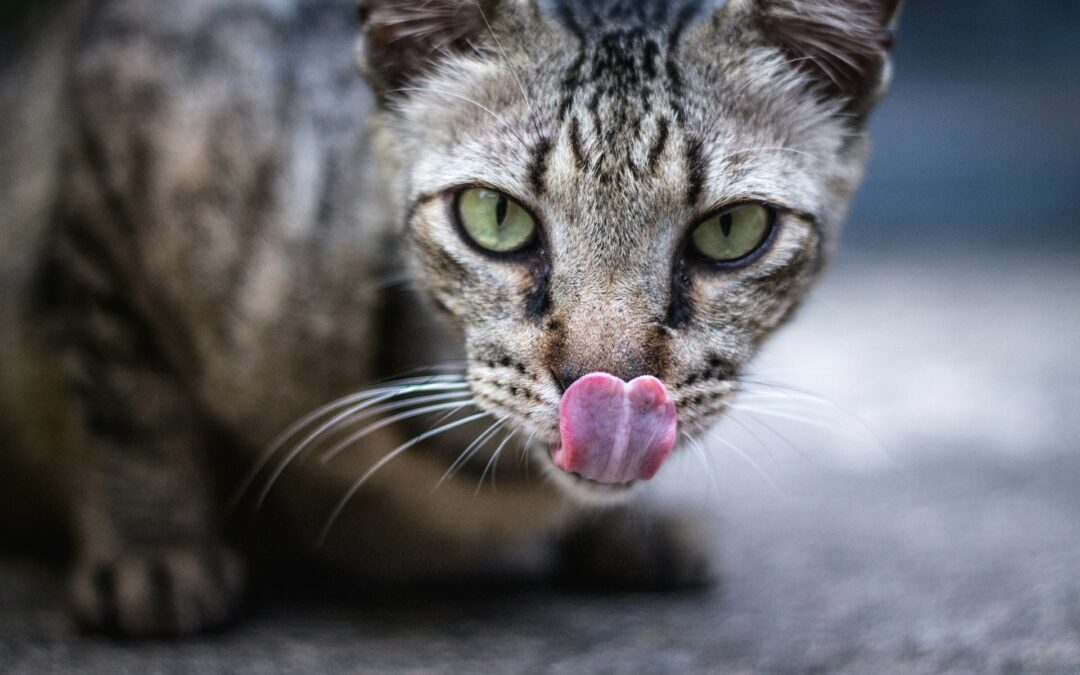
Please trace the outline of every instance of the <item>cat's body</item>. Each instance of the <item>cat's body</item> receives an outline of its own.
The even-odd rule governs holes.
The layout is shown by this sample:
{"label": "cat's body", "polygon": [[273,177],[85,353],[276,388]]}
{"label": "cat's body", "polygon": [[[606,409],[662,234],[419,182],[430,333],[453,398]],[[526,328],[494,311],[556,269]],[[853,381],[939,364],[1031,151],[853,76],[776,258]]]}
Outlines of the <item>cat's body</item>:
{"label": "cat's body", "polygon": [[[202,0],[178,3],[115,0],[76,6],[5,75],[3,141],[18,161],[3,179],[4,279],[4,408],[21,440],[17,455],[44,469],[71,468],[57,490],[71,499],[80,557],[74,584],[77,611],[88,624],[133,633],[188,632],[227,618],[242,586],[242,562],[221,537],[213,474],[228,492],[246,487],[240,514],[259,507],[263,536],[312,552],[360,574],[407,579],[472,570],[558,540],[574,541],[576,564],[593,573],[632,576],[657,586],[701,583],[710,577],[687,528],[638,514],[635,521],[596,517],[595,501],[623,488],[588,484],[553,467],[544,448],[559,441],[561,393],[585,374],[598,370],[626,380],[652,375],[665,382],[687,436],[707,428],[733,392],[735,379],[759,342],[789,315],[816,274],[862,168],[861,119],[884,79],[885,51],[876,34],[890,23],[895,3],[838,3],[821,21],[862,20],[852,35],[869,43],[829,66],[830,52],[818,53],[828,82],[787,56],[830,37],[829,29],[773,45],[769,21],[811,22],[784,14],[798,3],[734,2],[712,15],[690,4],[601,2],[538,8],[523,2],[366,2],[361,56],[372,90],[355,70],[353,7],[347,0]],[[455,193],[479,185],[513,194],[546,224],[536,245],[513,258],[488,258],[445,222]],[[768,244],[745,267],[703,270],[681,258],[685,227],[725,203],[748,200],[778,205]],[[305,446],[308,433],[345,409],[335,408],[275,446],[274,439],[288,424],[323,404],[411,368],[445,364],[458,370],[409,375],[401,390],[354,401],[382,414],[353,424],[349,432],[423,404],[431,413],[375,429],[351,445],[337,427]],[[460,452],[494,423],[500,424],[472,459],[446,475]],[[460,420],[461,424],[406,448],[410,438]],[[480,487],[495,471],[499,488]]]}

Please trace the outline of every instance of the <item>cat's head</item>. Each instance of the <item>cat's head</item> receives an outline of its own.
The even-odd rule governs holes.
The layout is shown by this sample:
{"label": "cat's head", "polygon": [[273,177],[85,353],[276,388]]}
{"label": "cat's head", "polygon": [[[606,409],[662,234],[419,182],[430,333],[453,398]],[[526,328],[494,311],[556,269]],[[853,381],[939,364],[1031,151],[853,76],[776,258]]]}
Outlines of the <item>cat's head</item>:
{"label": "cat's head", "polygon": [[[618,494],[661,462],[672,426],[664,420],[674,407],[680,438],[708,429],[729,404],[741,373],[761,343],[792,314],[817,276],[861,174],[865,154],[864,119],[888,80],[890,34],[898,0],[731,0],[719,7],[655,0],[567,0],[539,6],[528,0],[364,0],[359,57],[380,98],[383,157],[400,168],[394,189],[416,283],[464,334],[469,378],[478,406],[538,439],[538,452],[560,482],[582,495]],[[576,444],[612,438],[649,457],[612,460],[608,468],[577,471],[560,453],[570,424],[578,424]],[[605,460],[581,449],[586,464]]]}

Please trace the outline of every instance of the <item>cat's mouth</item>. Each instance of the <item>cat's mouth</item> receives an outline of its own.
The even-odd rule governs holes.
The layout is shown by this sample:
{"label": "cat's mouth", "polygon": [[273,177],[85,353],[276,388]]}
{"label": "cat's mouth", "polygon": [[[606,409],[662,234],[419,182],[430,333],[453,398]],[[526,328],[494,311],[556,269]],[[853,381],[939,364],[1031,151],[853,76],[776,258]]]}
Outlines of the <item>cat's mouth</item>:
{"label": "cat's mouth", "polygon": [[[575,473],[564,471],[549,461],[550,470],[556,484],[560,485],[577,498],[587,503],[592,503],[603,505],[620,503],[629,497],[638,485],[638,480],[624,483],[604,483],[585,478]],[[557,452],[561,443],[555,443],[551,449],[551,454]]]}
{"label": "cat's mouth", "polygon": [[591,373],[573,383],[563,395],[560,405],[560,440],[551,447],[550,456],[555,466],[596,491],[604,493],[623,493],[635,483],[653,478],[669,455],[675,443],[677,428],[676,408],[665,386],[656,378],[646,376],[627,382],[607,373]]}

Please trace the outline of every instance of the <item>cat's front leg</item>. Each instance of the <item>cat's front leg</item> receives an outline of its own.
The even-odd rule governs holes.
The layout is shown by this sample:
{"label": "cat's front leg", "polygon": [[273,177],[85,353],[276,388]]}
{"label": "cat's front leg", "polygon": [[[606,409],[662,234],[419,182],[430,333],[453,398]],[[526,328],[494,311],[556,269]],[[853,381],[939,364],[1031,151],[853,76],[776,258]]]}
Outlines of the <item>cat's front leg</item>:
{"label": "cat's front leg", "polygon": [[100,365],[90,389],[82,392],[85,426],[76,520],[79,553],[71,584],[76,618],[88,629],[122,635],[190,635],[217,627],[233,618],[244,588],[245,570],[242,558],[219,538],[207,483],[197,451],[203,438],[189,404],[164,373],[115,363]]}
{"label": "cat's front leg", "polygon": [[120,286],[105,284],[96,287],[65,280],[65,270],[58,270],[53,283],[59,285],[52,316],[63,343],[63,359],[79,411],[78,450],[72,458],[77,557],[72,580],[72,596],[76,618],[86,628],[120,635],[157,636],[193,634],[220,626],[234,617],[244,589],[245,567],[242,558],[221,539],[207,470],[206,437],[196,407],[162,353],[157,340]]}
{"label": "cat's front leg", "polygon": [[715,584],[719,579],[714,539],[706,522],[684,514],[668,513],[653,513],[627,508],[617,508],[588,518],[560,541],[560,572],[568,581],[589,588],[636,591],[675,591],[705,587]]}

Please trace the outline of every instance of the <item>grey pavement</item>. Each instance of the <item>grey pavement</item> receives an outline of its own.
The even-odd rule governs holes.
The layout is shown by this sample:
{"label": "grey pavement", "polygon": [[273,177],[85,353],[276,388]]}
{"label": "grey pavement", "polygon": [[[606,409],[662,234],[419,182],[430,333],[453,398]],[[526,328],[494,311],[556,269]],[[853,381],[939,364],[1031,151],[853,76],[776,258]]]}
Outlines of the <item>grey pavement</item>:
{"label": "grey pavement", "polygon": [[708,471],[690,454],[662,472],[655,496],[712,514],[720,526],[716,545],[724,563],[724,584],[712,593],[680,595],[605,595],[569,590],[539,581],[486,583],[431,593],[369,595],[310,570],[279,579],[235,629],[203,640],[128,644],[96,640],[74,633],[64,613],[60,571],[53,565],[14,555],[0,557],[0,672],[277,673],[297,672],[526,673],[1080,673],[1080,254],[1034,251],[1006,256],[959,252],[889,251],[877,256],[852,254],[835,267],[817,299],[768,351],[751,386],[734,416],[708,445]]}

